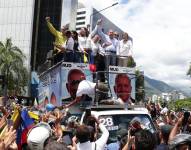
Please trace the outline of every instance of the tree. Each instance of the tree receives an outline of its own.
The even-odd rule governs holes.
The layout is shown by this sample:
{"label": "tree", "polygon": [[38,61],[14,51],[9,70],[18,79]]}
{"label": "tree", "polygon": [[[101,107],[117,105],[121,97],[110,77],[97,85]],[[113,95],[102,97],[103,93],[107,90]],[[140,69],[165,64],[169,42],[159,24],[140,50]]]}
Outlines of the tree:
{"label": "tree", "polygon": [[8,94],[12,93],[18,95],[25,94],[26,90],[26,87],[28,83],[28,79],[29,75],[28,71],[25,65],[24,64],[26,57],[23,53],[18,47],[13,45],[11,38],[7,38],[5,42],[6,43],[0,42],[0,68],[1,74],[5,76],[5,80],[7,88],[7,92]]}
{"label": "tree", "polygon": [[127,59],[128,59],[127,66],[128,67],[132,68],[136,66],[136,62],[135,62],[133,57],[132,56],[128,56]]}
{"label": "tree", "polygon": [[187,75],[191,77],[191,62],[188,70],[187,73]]}
{"label": "tree", "polygon": [[178,111],[182,109],[182,108],[185,109],[190,110],[191,108],[191,98],[187,98],[187,99],[180,100],[172,101],[168,104],[169,109],[175,109],[173,110]]}
{"label": "tree", "polygon": [[139,103],[139,101],[144,101],[145,97],[145,93],[144,80],[144,76],[143,72],[141,72],[138,70],[137,69],[135,73],[136,79],[136,85],[135,83],[136,91],[136,99]]}

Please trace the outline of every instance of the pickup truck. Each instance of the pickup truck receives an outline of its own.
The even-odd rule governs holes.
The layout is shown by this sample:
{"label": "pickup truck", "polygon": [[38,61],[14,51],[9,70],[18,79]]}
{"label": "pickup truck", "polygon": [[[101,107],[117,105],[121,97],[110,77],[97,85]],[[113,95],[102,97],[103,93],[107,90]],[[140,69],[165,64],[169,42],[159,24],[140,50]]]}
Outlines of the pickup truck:
{"label": "pickup truck", "polygon": [[[120,130],[124,130],[124,129],[128,130],[130,122],[134,119],[137,118],[139,119],[142,128],[150,130],[152,133],[156,133],[156,129],[149,114],[147,109],[143,107],[137,106],[133,106],[126,109],[122,106],[117,105],[119,106],[107,105],[108,106],[103,105],[102,106],[92,107],[91,108],[91,115],[95,116],[100,122],[101,123],[105,125],[108,130],[110,134],[109,138],[108,143],[116,142],[117,141],[118,133]],[[85,122],[84,121],[85,113],[86,113],[85,111],[82,115],[81,119],[81,123]]]}

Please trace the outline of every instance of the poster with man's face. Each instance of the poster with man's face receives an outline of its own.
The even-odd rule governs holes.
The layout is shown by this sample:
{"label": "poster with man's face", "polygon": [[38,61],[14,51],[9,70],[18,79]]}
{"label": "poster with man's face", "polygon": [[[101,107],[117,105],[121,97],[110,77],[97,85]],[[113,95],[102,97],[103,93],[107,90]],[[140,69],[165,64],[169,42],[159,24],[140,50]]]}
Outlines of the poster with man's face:
{"label": "poster with man's face", "polygon": [[58,106],[63,104],[62,99],[72,100],[70,98],[74,98],[77,90],[78,85],[80,81],[81,77],[85,77],[87,80],[92,81],[92,74],[89,68],[89,64],[74,63],[64,62],[62,64],[56,67],[52,68],[46,72],[45,72],[40,76],[39,91],[39,97],[38,95],[40,107],[45,107],[46,103],[51,103]]}
{"label": "poster with man's face", "polygon": [[131,97],[131,98],[135,99],[135,78],[134,69],[125,67],[110,66],[109,69],[109,83],[112,95],[112,97],[117,98],[115,99],[119,98],[125,102],[126,101]]}
{"label": "poster with man's face", "polygon": [[89,64],[75,63],[63,63],[61,69],[61,75],[62,73],[61,80],[61,96],[64,104],[65,101],[67,103],[69,101],[70,101],[76,97],[76,94],[78,86],[79,83],[82,78],[85,78],[86,80],[93,81],[92,78],[92,73],[89,68]]}

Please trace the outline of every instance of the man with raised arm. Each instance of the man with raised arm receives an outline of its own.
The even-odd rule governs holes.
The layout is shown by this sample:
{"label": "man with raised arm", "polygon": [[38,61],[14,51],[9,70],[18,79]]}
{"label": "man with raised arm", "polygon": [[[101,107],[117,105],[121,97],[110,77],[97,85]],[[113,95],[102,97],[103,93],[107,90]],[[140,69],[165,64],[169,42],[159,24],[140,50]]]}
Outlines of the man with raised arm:
{"label": "man with raised arm", "polygon": [[[68,29],[68,25],[62,27],[61,30],[61,31],[56,30],[55,28],[50,21],[50,17],[46,17],[45,20],[46,18],[47,25],[50,32],[55,38],[54,46],[55,45],[60,46],[61,46],[65,43],[66,39],[66,37],[65,33]],[[55,46],[54,49],[56,52],[56,53],[62,51],[57,47]]]}

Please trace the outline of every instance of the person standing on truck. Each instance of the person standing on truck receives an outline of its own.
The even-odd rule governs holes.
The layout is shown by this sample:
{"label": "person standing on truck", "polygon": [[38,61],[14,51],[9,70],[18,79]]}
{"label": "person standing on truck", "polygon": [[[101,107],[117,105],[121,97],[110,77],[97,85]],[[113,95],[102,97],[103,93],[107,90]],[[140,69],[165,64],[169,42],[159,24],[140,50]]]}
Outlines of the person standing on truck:
{"label": "person standing on truck", "polygon": [[128,65],[128,57],[132,57],[132,47],[133,45],[132,38],[129,37],[128,33],[124,32],[126,33],[123,33],[123,38],[119,43],[119,48],[118,48],[116,53],[117,53],[118,60],[117,61],[117,66],[127,67]]}
{"label": "person standing on truck", "polygon": [[73,62],[74,60],[74,49],[73,51],[74,44],[74,40],[73,40],[71,32],[69,30],[65,32],[65,34],[67,38],[63,45],[54,45],[58,48],[59,48],[64,55],[64,61],[67,62]]}
{"label": "person standing on truck", "polygon": [[61,31],[56,30],[55,28],[50,21],[50,17],[46,17],[45,19],[47,23],[48,28],[51,34],[54,35],[55,39],[54,46],[54,54],[57,54],[61,52],[61,51],[58,46],[57,48],[56,45],[59,46],[63,45],[66,41],[67,38],[66,37],[65,33],[68,29],[69,28],[68,25],[63,26],[61,29]]}
{"label": "person standing on truck", "polygon": [[105,51],[106,65],[107,66],[111,65],[116,66],[116,52],[119,44],[118,40],[114,37],[114,33],[112,29],[111,28],[108,32],[108,34],[103,33],[102,28],[102,19],[99,19],[97,22],[97,30],[96,30],[98,35],[100,36],[103,41],[103,45],[102,46]]}

